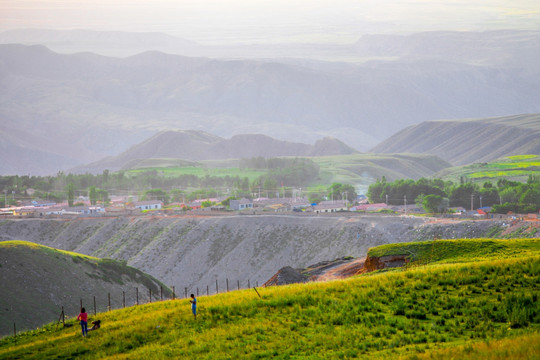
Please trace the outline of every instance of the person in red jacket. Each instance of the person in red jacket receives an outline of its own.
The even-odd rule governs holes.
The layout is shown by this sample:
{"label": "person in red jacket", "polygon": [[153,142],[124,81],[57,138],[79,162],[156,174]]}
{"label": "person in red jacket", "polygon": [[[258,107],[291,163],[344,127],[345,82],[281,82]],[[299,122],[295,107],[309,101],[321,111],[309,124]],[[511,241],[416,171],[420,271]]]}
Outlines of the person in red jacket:
{"label": "person in red jacket", "polygon": [[81,313],[78,315],[77,320],[80,320],[80,324],[82,329],[82,333],[83,337],[86,337],[88,331],[87,326],[87,322],[88,316],[86,312],[84,306],[81,310]]}

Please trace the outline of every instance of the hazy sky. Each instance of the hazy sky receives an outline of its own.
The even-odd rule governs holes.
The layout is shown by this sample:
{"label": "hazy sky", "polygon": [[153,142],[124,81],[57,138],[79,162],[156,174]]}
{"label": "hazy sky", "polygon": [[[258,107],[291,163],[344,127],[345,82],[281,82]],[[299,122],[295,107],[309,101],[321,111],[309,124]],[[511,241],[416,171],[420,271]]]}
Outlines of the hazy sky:
{"label": "hazy sky", "polygon": [[167,33],[203,43],[214,44],[234,42],[238,43],[312,41],[352,42],[364,33],[406,33],[428,30],[540,29],[540,0],[118,0],[24,0],[18,1],[0,0],[0,31],[24,28],[72,29],[138,31],[154,31]]}

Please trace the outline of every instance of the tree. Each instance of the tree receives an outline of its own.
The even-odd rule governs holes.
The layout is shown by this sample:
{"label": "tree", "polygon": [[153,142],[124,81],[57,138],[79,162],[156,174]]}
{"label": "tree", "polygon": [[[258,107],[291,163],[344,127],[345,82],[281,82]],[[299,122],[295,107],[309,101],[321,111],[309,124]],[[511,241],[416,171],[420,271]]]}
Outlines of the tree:
{"label": "tree", "polygon": [[443,199],[441,196],[437,195],[430,194],[423,197],[422,205],[425,211],[429,213],[435,213],[440,211],[440,208],[443,201]]}
{"label": "tree", "polygon": [[95,186],[91,186],[89,189],[89,198],[91,205],[95,205],[97,201],[96,187]]}
{"label": "tree", "polygon": [[224,206],[229,207],[230,205],[230,200],[237,200],[237,198],[233,197],[228,197],[228,198],[222,201],[221,204]]}
{"label": "tree", "polygon": [[520,203],[522,204],[529,205],[540,206],[540,192],[538,189],[530,188],[523,193],[520,199]]}
{"label": "tree", "polygon": [[372,184],[368,187],[367,196],[370,202],[373,203],[378,203],[385,202],[385,194],[386,180],[384,176],[382,180],[377,179],[377,181],[373,184]]}
{"label": "tree", "polygon": [[69,206],[72,207],[74,202],[74,187],[73,183],[70,182],[67,186],[66,190],[68,203]]}
{"label": "tree", "polygon": [[185,202],[186,196],[186,195],[185,191],[178,189],[174,189],[170,191],[171,201],[174,202]]}
{"label": "tree", "polygon": [[357,195],[355,188],[349,184],[333,183],[328,189],[328,198],[335,200],[347,200],[348,202],[352,202],[356,201]]}
{"label": "tree", "polygon": [[164,204],[168,204],[169,202],[169,197],[166,191],[165,191],[161,189],[152,189],[145,191],[145,192],[143,196],[143,200],[159,200],[163,202]]}
{"label": "tree", "polygon": [[[460,206],[465,208],[469,208],[471,203],[471,196],[474,202],[474,196],[477,192],[477,188],[474,184],[470,183],[466,183],[452,188],[450,195],[450,202],[451,206]],[[473,206],[474,208],[474,203]]]}
{"label": "tree", "polygon": [[501,202],[499,203],[516,203],[518,202],[520,197],[519,194],[518,188],[514,187],[506,187],[499,192],[500,197],[499,201]]}
{"label": "tree", "polygon": [[202,208],[204,208],[211,207],[214,203],[212,201],[208,200],[204,201],[201,204]]}
{"label": "tree", "polygon": [[103,189],[96,189],[96,200],[100,200],[102,203],[103,204],[108,204],[109,202],[108,191],[107,191]]}

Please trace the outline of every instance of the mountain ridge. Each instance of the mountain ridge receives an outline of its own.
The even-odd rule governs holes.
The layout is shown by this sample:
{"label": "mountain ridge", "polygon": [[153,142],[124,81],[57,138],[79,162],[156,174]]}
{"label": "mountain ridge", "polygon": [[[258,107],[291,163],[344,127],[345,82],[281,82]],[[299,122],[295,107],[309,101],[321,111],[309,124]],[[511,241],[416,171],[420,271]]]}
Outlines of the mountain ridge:
{"label": "mountain ridge", "polygon": [[[37,160],[30,156],[19,161],[20,172],[33,175],[44,174],[38,168],[49,168],[49,175],[68,168],[67,163],[85,164],[118,154],[159,131],[171,129],[188,129],[203,130],[226,137],[242,134],[258,133],[289,141],[314,142],[322,137],[333,136],[361,151],[366,151],[398,130],[427,120],[489,117],[507,114],[540,112],[540,63],[532,61],[536,54],[536,47],[532,47],[526,57],[510,56],[517,40],[506,44],[502,33],[500,44],[492,41],[493,54],[506,53],[504,62],[475,61],[447,59],[442,56],[399,56],[390,60],[376,60],[354,64],[283,61],[272,59],[231,60],[188,57],[151,51],[125,58],[115,58],[88,53],[60,54],[40,45],[0,45],[0,77],[4,90],[0,95],[0,116],[5,131],[16,128],[33,136],[49,135],[36,148],[46,154],[62,155],[70,158],[60,170],[53,155],[49,161]],[[437,35],[426,36],[435,42]],[[402,41],[413,41],[408,36]]]}
{"label": "mountain ridge", "polygon": [[336,139],[329,137],[319,140],[313,145],[277,140],[265,135],[257,134],[244,134],[234,135],[228,140],[202,131],[188,130],[163,131],[140,143],[135,145],[116,157],[109,157],[93,163],[73,169],[74,172],[100,172],[106,169],[113,171],[120,170],[127,170],[134,161],[160,158],[177,159],[192,161],[250,158],[255,157],[304,156],[353,154],[358,152]]}
{"label": "mountain ridge", "polygon": [[505,156],[527,154],[540,155],[540,114],[525,114],[483,119],[472,119],[433,121],[425,122],[403,129],[370,150],[376,153],[408,153],[429,154],[437,156],[455,165],[463,165],[476,162],[488,162]]}

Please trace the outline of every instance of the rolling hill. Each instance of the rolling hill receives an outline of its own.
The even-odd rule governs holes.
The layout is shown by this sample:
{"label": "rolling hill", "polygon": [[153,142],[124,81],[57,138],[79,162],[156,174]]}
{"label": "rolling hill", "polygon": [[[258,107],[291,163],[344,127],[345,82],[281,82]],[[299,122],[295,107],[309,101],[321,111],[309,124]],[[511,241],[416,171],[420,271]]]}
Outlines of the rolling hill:
{"label": "rolling hill", "polygon": [[540,321],[537,280],[539,263],[537,240],[535,249],[509,259],[478,258],[469,262],[411,268],[405,271],[387,271],[330,282],[270,287],[254,291],[250,289],[198,298],[198,317],[193,320],[187,300],[167,301],[98,314],[103,324],[101,329],[91,333],[89,339],[81,340],[77,328],[55,329],[53,324],[13,337],[0,340],[0,357],[34,359],[46,357],[72,357],[92,359],[109,358],[145,358],[166,359],[171,357],[196,359],[265,358],[356,358],[385,359],[394,358],[451,359],[455,358],[480,359],[536,359],[540,354],[538,328]]}
{"label": "rolling hill", "polygon": [[473,163],[489,162],[505,156],[529,154],[540,155],[540,114],[525,114],[492,118],[434,121],[429,121],[403,129],[370,150],[375,153],[411,153],[435,155],[455,165],[463,165]]}
{"label": "rolling hill", "polygon": [[320,176],[323,183],[330,184],[334,182],[340,182],[349,184],[353,184],[358,188],[367,191],[367,187],[372,183],[384,176],[391,181],[404,178],[418,179],[422,177],[428,177],[436,173],[445,169],[451,165],[437,156],[417,154],[379,154],[367,153],[365,154],[357,154],[334,156],[324,156],[311,158],[320,166]]}
{"label": "rolling hill", "polygon": [[170,299],[171,291],[154,278],[136,269],[114,260],[97,258],[75,253],[64,251],[25,241],[1,241],[0,246],[0,281],[2,288],[0,295],[0,335],[7,335],[13,332],[13,323],[21,330],[30,330],[47,322],[58,321],[63,306],[67,317],[78,315],[80,300],[89,312],[93,312],[94,296],[96,296],[97,311],[106,311],[108,306],[108,294],[111,293],[111,307],[116,308],[122,307],[123,298],[122,291],[125,291],[125,299],[127,306],[136,303],[136,296],[134,288],[138,287],[141,291],[140,302],[149,302],[148,289],[152,289],[154,301],[160,298],[162,286],[165,295]]}
{"label": "rolling hill", "polygon": [[109,158],[73,169],[77,172],[100,172],[105,169],[114,171],[122,169],[127,170],[137,166],[142,160],[157,159],[178,159],[190,161],[236,159],[258,157],[266,157],[295,156],[299,157],[310,156],[353,154],[357,151],[336,139],[327,137],[319,140],[313,145],[277,140],[264,135],[236,135],[229,139],[224,139],[201,131],[189,130],[187,131],[167,131],[161,132],[141,143],[134,146],[117,156]]}

